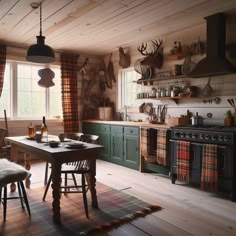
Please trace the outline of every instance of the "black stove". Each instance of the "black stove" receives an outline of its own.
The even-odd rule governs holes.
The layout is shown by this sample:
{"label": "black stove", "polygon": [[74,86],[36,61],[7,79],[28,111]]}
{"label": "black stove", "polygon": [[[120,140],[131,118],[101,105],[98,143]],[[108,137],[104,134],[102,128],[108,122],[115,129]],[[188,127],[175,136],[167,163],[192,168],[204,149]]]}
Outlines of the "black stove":
{"label": "black stove", "polygon": [[216,144],[233,145],[234,143],[234,134],[236,130],[234,127],[226,127],[218,125],[205,125],[201,126],[179,126],[171,127],[171,138],[177,140],[193,141],[194,142],[207,143]]}
{"label": "black stove", "polygon": [[189,141],[190,143],[191,154],[190,159],[190,183],[192,183],[200,185],[201,177],[202,148],[204,144],[213,144],[217,145],[218,169],[218,173],[219,191],[229,193],[232,201],[236,201],[236,127],[227,127],[219,125],[207,125],[195,126],[189,125],[187,126],[175,126],[170,128],[171,132],[171,137],[170,141],[171,149],[171,172],[170,174],[172,183],[174,183],[176,179],[177,167],[177,161],[176,157],[177,149],[177,143],[180,141]]}

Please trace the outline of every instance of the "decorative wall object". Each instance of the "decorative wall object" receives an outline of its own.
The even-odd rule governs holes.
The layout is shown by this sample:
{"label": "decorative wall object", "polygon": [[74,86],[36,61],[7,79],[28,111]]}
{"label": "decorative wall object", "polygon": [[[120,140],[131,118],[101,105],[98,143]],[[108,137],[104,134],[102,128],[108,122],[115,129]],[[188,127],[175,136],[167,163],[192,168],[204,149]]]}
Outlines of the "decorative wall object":
{"label": "decorative wall object", "polygon": [[143,43],[136,49],[146,58],[142,59],[141,64],[144,65],[145,65],[158,68],[159,69],[162,67],[163,63],[163,54],[161,46],[163,42],[163,40],[161,39],[153,41],[152,42],[154,46],[154,49],[152,50],[147,50],[147,43],[145,44]]}
{"label": "decorative wall object", "polygon": [[128,68],[130,65],[130,57],[126,52],[125,54],[124,48],[120,47],[119,50],[119,65],[123,68]]}
{"label": "decorative wall object", "polygon": [[42,87],[48,88],[53,86],[56,84],[52,81],[55,76],[55,73],[49,68],[44,68],[46,69],[41,69],[38,71],[38,75],[42,78],[38,81],[38,85]]}

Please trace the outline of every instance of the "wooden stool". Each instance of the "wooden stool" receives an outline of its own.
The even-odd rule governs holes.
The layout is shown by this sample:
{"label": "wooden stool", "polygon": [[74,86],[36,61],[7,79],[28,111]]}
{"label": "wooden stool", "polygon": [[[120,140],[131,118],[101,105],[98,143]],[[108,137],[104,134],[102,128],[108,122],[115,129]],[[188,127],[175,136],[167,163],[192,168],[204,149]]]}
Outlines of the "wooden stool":
{"label": "wooden stool", "polygon": [[[6,220],[7,200],[10,199],[20,199],[23,210],[24,208],[24,203],[26,207],[29,215],[30,216],[31,216],[30,209],[28,201],[26,192],[24,187],[23,180],[24,180],[31,176],[31,173],[21,166],[15,163],[11,162],[6,159],[0,159],[0,195],[1,201],[4,207],[3,215],[4,221]],[[7,185],[13,182],[17,182],[18,191],[19,195],[14,197],[8,197],[7,194]],[[3,198],[2,195],[2,187],[3,189]]]}

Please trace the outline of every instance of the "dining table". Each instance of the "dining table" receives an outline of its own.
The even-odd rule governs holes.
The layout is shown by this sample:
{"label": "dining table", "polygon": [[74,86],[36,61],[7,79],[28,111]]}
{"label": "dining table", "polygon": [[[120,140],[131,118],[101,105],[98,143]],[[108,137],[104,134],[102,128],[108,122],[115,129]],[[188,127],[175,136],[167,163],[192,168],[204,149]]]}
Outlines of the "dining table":
{"label": "dining table", "polygon": [[[11,145],[11,160],[15,162],[19,161],[19,152],[25,153],[26,168],[30,170],[30,160],[32,156],[50,163],[51,164],[52,178],[52,202],[53,222],[56,224],[61,224],[60,199],[61,168],[63,163],[65,163],[83,160],[87,160],[90,166],[91,170],[87,177],[88,184],[91,195],[91,203],[93,208],[98,208],[98,205],[96,189],[96,161],[98,157],[99,152],[103,150],[104,147],[98,144],[87,143],[83,142],[83,146],[81,145],[69,145],[69,143],[82,143],[81,141],[69,140],[65,140],[66,142],[61,143],[56,147],[51,147],[48,142],[37,142],[33,139],[26,136],[16,136],[14,137],[6,137],[5,140],[7,142]],[[49,135],[50,140],[57,139],[57,136]]]}

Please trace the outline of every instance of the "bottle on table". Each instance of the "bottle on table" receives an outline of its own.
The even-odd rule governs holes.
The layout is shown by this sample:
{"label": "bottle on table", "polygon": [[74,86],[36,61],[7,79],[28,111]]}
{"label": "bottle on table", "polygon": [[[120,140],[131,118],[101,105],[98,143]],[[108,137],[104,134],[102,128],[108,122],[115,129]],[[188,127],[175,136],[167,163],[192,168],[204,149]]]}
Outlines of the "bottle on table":
{"label": "bottle on table", "polygon": [[35,134],[35,130],[31,121],[30,124],[28,127],[28,137],[30,138],[34,138]]}
{"label": "bottle on table", "polygon": [[46,124],[46,120],[44,115],[43,118],[41,126],[41,138],[42,142],[48,142],[48,128]]}

